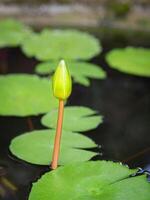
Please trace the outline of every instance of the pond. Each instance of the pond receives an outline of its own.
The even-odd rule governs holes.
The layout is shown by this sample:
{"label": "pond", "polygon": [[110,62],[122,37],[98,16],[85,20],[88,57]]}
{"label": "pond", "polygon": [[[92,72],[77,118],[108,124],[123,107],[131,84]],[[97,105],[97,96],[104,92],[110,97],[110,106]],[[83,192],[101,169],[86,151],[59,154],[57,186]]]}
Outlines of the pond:
{"label": "pond", "polygon": [[[106,53],[112,49],[118,47],[124,47],[132,45],[137,46],[149,47],[150,45],[144,37],[139,41],[139,35],[136,39],[129,34],[116,32],[113,34],[108,34],[108,37],[95,30],[93,31],[87,30],[94,33],[97,37],[101,38],[101,42],[103,47],[103,53],[95,57],[91,62],[102,66],[109,76],[104,80],[91,80],[91,84],[90,87],[85,87],[78,84],[74,84],[73,89],[73,93],[68,101],[67,105],[81,105],[88,106],[98,111],[104,116],[104,122],[97,129],[84,133],[86,135],[94,140],[99,147],[94,150],[99,152],[99,155],[95,156],[92,160],[109,160],[122,162],[130,166],[131,168],[142,167],[149,163],[150,163],[150,137],[149,133],[150,129],[150,90],[150,79],[125,74],[110,68],[106,62],[105,57]],[[49,170],[49,168],[34,165],[18,160],[10,153],[8,149],[11,139],[24,132],[34,129],[38,130],[43,128],[40,122],[41,115],[37,117],[0,117],[0,130],[1,134],[0,139],[0,191],[3,200],[27,200],[31,187],[31,183],[35,181],[45,172]],[[0,66],[5,65],[4,70],[1,68],[2,73],[34,73],[35,66],[38,62],[38,60],[26,58],[19,48],[6,48],[5,50],[1,50],[0,55],[1,59]]]}

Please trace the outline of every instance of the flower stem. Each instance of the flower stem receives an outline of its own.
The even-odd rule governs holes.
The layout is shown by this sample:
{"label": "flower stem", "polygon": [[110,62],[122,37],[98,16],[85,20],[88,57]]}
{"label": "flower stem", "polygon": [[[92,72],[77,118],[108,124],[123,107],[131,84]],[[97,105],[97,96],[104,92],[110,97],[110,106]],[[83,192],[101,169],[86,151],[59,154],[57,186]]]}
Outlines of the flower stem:
{"label": "flower stem", "polygon": [[27,123],[29,130],[30,131],[34,130],[34,126],[31,118],[29,116],[27,119]]}
{"label": "flower stem", "polygon": [[58,117],[57,126],[55,138],[54,147],[52,161],[51,165],[51,169],[56,169],[58,164],[59,155],[60,149],[60,145],[62,130],[63,117],[64,107],[64,102],[63,100],[59,100],[59,104]]}

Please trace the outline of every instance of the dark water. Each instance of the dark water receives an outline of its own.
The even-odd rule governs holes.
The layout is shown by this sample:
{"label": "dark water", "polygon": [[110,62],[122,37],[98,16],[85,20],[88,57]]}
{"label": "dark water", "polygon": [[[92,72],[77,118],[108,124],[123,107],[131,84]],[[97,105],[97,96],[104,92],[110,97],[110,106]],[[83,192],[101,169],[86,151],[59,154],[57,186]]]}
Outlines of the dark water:
{"label": "dark water", "polygon": [[[142,167],[148,163],[150,163],[150,85],[150,79],[131,76],[118,72],[109,68],[106,63],[104,58],[107,51],[115,47],[123,47],[128,45],[141,46],[150,46],[146,41],[132,40],[122,37],[117,36],[114,38],[103,38],[102,43],[103,43],[104,51],[101,55],[91,61],[104,67],[108,74],[108,78],[105,80],[91,80],[91,86],[87,88],[77,84],[73,85],[73,93],[67,105],[81,105],[88,106],[99,111],[104,117],[104,123],[97,128],[97,129],[87,133],[86,134],[94,140],[97,144],[102,146],[98,150],[101,154],[93,159],[104,159],[116,161],[121,161],[131,167]],[[24,132],[29,131],[28,118],[10,117],[0,117],[0,199],[5,200],[27,200],[31,187],[31,183],[37,180],[44,172],[48,170],[48,167],[41,167],[29,164],[16,159],[12,156],[8,149],[9,144],[12,138]],[[15,48],[13,49],[9,49],[1,50],[0,54],[1,56],[1,69],[2,73],[27,73],[34,73],[34,67],[37,61],[33,59],[27,59],[21,52],[19,48]],[[41,129],[40,120],[40,116],[38,117],[32,117],[31,119],[35,129]]]}

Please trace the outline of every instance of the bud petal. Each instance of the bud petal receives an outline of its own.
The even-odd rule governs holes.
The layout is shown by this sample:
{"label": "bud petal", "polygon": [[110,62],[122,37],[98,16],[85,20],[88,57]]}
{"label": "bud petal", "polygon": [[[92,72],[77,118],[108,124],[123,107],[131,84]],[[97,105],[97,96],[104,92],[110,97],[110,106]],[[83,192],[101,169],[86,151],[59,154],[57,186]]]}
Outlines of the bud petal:
{"label": "bud petal", "polygon": [[67,68],[64,60],[61,60],[54,74],[52,82],[53,93],[55,97],[62,100],[66,100],[70,95],[72,90],[72,82],[70,74],[68,69]]}

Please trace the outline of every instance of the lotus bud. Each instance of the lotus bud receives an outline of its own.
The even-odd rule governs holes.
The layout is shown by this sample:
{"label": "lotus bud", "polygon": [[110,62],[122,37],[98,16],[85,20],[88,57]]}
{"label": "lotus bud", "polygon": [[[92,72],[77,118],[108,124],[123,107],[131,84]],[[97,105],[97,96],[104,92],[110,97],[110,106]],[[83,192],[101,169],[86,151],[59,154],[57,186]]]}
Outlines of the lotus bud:
{"label": "lotus bud", "polygon": [[68,69],[66,65],[64,60],[61,60],[57,68],[56,69],[55,74],[54,72],[52,83],[53,93],[55,97],[61,100],[65,100],[70,96],[72,89],[72,82],[70,74]]}

